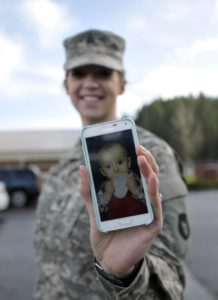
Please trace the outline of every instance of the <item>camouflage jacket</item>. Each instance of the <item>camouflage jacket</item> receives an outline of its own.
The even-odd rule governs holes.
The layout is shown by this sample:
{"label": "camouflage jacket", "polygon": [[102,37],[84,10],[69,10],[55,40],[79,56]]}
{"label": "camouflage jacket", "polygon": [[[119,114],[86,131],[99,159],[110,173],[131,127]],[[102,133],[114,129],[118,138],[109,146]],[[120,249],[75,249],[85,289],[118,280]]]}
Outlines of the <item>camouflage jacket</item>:
{"label": "camouflage jacket", "polygon": [[186,215],[185,198],[187,191],[178,171],[178,167],[172,150],[166,143],[144,129],[138,128],[138,132],[140,143],[152,152],[157,161],[160,168],[159,178],[160,182],[160,191],[163,196],[164,228],[155,240],[147,253],[139,270],[129,287],[121,287],[112,283],[103,277],[95,270],[89,238],[89,219],[78,189],[79,183],[79,177],[78,168],[82,161],[82,151],[79,141],[75,146],[71,154],[51,169],[48,179],[42,190],[38,205],[35,235],[35,245],[38,270],[34,299],[41,300],[66,300],[75,299],[79,300],[86,299],[92,300],[113,299],[133,300],[146,299],[170,299],[174,300],[183,299],[183,294],[185,281],[183,267],[184,261],[186,256],[189,237],[189,229]]}

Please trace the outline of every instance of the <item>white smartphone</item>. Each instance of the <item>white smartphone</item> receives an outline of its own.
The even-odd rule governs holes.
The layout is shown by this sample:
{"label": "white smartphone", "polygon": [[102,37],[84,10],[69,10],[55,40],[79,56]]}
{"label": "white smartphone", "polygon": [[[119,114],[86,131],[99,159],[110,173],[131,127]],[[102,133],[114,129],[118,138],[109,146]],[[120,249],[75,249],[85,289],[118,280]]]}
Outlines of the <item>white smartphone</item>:
{"label": "white smartphone", "polygon": [[90,184],[91,192],[97,225],[100,231],[105,232],[151,223],[153,219],[153,213],[146,186],[146,182],[139,169],[136,156],[135,147],[138,143],[137,131],[133,120],[129,118],[108,122],[87,126],[82,129],[81,136],[83,150],[85,162],[90,174]]}

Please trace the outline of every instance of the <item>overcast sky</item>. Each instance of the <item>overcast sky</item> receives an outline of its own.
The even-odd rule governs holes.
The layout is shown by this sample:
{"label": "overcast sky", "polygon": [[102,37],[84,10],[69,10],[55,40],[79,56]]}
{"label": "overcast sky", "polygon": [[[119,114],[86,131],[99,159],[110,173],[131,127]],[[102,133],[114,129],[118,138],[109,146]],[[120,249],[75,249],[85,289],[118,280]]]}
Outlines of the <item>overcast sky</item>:
{"label": "overcast sky", "polygon": [[79,117],[72,106],[62,87],[64,58],[63,39],[80,31],[95,28],[113,31],[123,36],[127,41],[125,60],[128,84],[125,95],[121,97],[118,102],[119,115],[126,114],[133,115],[145,103],[149,103],[158,96],[169,97],[192,94],[197,95],[202,92],[209,96],[218,96],[218,0],[143,0],[139,1],[117,0],[104,1],[66,0],[9,0],[11,1],[0,1],[0,130],[21,129],[40,129],[77,128],[81,125]]}

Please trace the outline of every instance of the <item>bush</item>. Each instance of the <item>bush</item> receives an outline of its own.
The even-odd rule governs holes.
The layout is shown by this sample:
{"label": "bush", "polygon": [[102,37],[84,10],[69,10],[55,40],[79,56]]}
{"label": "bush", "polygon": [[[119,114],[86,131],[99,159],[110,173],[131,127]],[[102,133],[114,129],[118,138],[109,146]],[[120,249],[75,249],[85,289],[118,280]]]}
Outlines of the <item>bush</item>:
{"label": "bush", "polygon": [[218,178],[213,180],[204,180],[200,179],[196,176],[189,176],[185,177],[186,182],[189,190],[196,190],[213,189],[218,189]]}

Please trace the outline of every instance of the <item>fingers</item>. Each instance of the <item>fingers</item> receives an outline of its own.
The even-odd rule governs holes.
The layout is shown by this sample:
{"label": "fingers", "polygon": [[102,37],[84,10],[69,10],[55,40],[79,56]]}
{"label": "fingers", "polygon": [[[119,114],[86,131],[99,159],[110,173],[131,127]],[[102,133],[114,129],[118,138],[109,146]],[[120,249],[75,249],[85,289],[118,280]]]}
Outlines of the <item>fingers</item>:
{"label": "fingers", "polygon": [[158,195],[159,197],[159,183],[156,172],[154,172],[151,166],[144,155],[139,155],[137,159],[139,167],[143,175],[146,179],[148,188],[148,193],[149,191],[150,196],[155,197]]}
{"label": "fingers", "polygon": [[144,155],[139,155],[138,158],[138,164],[142,173],[146,179],[147,183],[147,190],[151,200],[154,213],[154,220],[151,225],[153,228],[155,232],[159,232],[162,228],[163,224],[163,220],[162,207],[161,200],[159,192],[159,181],[157,175],[148,161]]}
{"label": "fingers", "polygon": [[90,181],[89,174],[87,170],[84,165],[80,165],[80,170],[79,168],[80,174],[80,190],[82,197],[84,200],[88,213],[91,225],[96,225],[95,218],[94,210],[93,208],[92,201],[90,195]]}
{"label": "fingers", "polygon": [[156,225],[156,229],[158,232],[162,229],[163,223],[162,203],[161,200],[160,195],[158,191],[159,189],[159,182],[157,177],[155,173],[151,174],[148,180],[148,192],[150,196],[152,203],[154,214],[154,222],[152,222]]}
{"label": "fingers", "polygon": [[137,145],[136,148],[136,153],[138,156],[141,155],[145,156],[146,159],[150,165],[153,171],[157,174],[158,174],[159,170],[159,168],[153,156],[150,151],[149,151],[142,146],[141,145]]}
{"label": "fingers", "polygon": [[87,202],[90,197],[90,184],[89,175],[87,170],[84,165],[80,165],[79,172],[80,170],[80,191],[82,196],[86,202]]}

